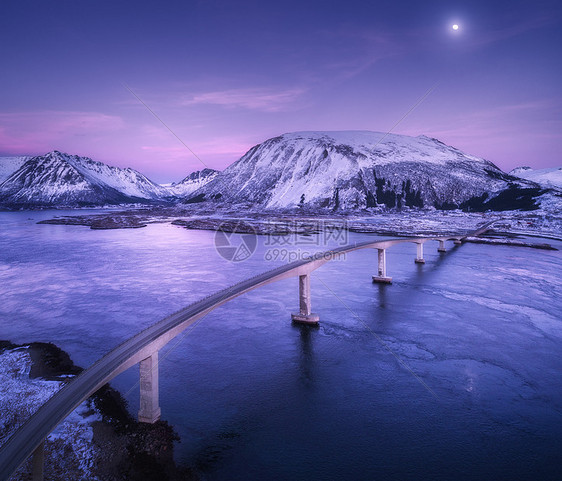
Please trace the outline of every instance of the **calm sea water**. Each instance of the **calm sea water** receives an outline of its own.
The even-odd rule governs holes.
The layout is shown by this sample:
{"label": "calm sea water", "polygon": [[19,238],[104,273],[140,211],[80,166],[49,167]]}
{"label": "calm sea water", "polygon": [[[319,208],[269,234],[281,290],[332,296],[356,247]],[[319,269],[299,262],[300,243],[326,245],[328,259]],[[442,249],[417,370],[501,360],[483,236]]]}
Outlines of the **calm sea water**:
{"label": "calm sea water", "polygon": [[[322,325],[316,329],[291,325],[289,313],[298,307],[297,279],[288,279],[251,292],[215,310],[198,325],[169,344],[161,353],[161,404],[163,415],[182,436],[176,450],[177,461],[194,468],[207,480],[292,479],[410,479],[414,480],[529,479],[562,479],[562,252],[467,244],[439,256],[433,243],[426,245],[426,265],[414,265],[415,245],[398,245],[388,250],[388,269],[395,282],[390,286],[373,285],[370,280],[376,269],[376,251],[365,250],[349,254],[346,260],[327,264],[312,274],[312,309],[320,315]],[[76,363],[86,367],[139,330],[207,294],[279,264],[263,259],[270,248],[266,238],[260,236],[256,253],[244,262],[230,263],[216,253],[213,233],[160,224],[133,230],[93,231],[85,227],[37,225],[36,221],[62,212],[0,213],[0,338],[16,342],[51,341],[68,351]],[[133,368],[112,382],[128,399],[132,413],[138,409],[138,369]],[[350,234],[348,242],[367,240],[373,236]],[[316,246],[302,245],[291,249],[314,250]]]}

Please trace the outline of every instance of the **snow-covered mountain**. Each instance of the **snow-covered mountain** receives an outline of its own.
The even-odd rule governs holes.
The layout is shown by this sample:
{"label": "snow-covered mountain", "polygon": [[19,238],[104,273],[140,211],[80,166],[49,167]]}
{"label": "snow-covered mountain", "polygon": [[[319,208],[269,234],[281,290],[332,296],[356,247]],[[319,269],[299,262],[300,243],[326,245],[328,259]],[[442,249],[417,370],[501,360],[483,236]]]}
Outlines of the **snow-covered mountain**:
{"label": "snow-covered mountain", "polygon": [[10,175],[21,167],[30,157],[24,156],[18,156],[14,157],[0,157],[0,184],[6,180]]}
{"label": "snow-covered mountain", "polygon": [[205,185],[216,177],[219,171],[208,168],[191,173],[180,182],[166,186],[172,195],[179,197],[185,197]]}
{"label": "snow-covered mountain", "polygon": [[395,208],[411,208],[434,207],[440,209],[461,208],[467,210],[531,209],[536,207],[535,198],[543,192],[538,184],[506,174],[491,162],[464,153],[435,139],[424,136],[414,137],[365,131],[346,131],[342,132],[298,132],[285,134],[268,140],[250,149],[245,155],[191,195],[186,202],[214,201],[251,204],[270,209],[305,207],[314,209],[351,210],[376,207]]}
{"label": "snow-covered mountain", "polygon": [[538,206],[553,205],[558,209],[562,191],[554,186],[562,184],[561,169],[544,169],[537,172],[524,167],[507,174],[490,162],[464,153],[435,139],[424,136],[413,137],[364,131],[338,132],[294,132],[270,139],[252,148],[241,158],[222,172],[206,169],[192,173],[179,183],[163,186],[154,183],[135,170],[114,167],[86,158],[54,151],[43,156],[0,158],[0,205],[6,207],[103,205],[181,199],[187,203],[206,201],[268,209],[340,210],[424,208],[475,210],[533,209]]}
{"label": "snow-covered mountain", "polygon": [[562,189],[562,167],[555,168],[535,169],[526,166],[524,167],[519,167],[509,172],[509,174],[535,182],[545,187]]}
{"label": "snow-covered mountain", "polygon": [[0,204],[7,206],[73,206],[115,204],[158,200],[169,196],[169,192],[164,188],[154,183],[138,172],[129,168],[123,169],[106,165],[88,158],[54,151],[45,155],[28,158],[19,168],[0,184]]}

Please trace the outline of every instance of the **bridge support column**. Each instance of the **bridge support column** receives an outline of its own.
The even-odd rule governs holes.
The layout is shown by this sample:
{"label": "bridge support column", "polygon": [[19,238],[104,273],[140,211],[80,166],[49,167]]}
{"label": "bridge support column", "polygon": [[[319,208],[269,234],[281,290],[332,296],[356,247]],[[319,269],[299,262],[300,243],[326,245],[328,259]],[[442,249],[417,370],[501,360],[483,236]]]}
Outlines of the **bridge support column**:
{"label": "bridge support column", "polygon": [[375,283],[379,283],[388,284],[392,283],[392,277],[388,277],[386,273],[386,249],[378,249],[378,274],[372,277],[372,281]]}
{"label": "bridge support column", "polygon": [[145,359],[140,362],[140,408],[138,414],[138,422],[153,423],[160,419],[161,411],[159,404],[159,386],[158,363],[158,351],[156,350],[151,356]]}
{"label": "bridge support column", "polygon": [[423,257],[423,244],[424,243],[420,242],[418,243],[417,244],[417,257],[416,255],[415,263],[421,264],[425,264],[425,260]]}
{"label": "bridge support column", "polygon": [[299,275],[299,305],[300,309],[299,313],[292,313],[291,315],[293,322],[316,325],[319,321],[319,315],[311,312],[311,297],[310,278],[310,274]]}
{"label": "bridge support column", "polygon": [[32,457],[32,481],[43,481],[44,477],[44,441],[34,450]]}
{"label": "bridge support column", "polygon": [[460,239],[455,239],[454,241],[454,245],[462,245],[462,240]]}
{"label": "bridge support column", "polygon": [[439,251],[437,252],[446,252],[445,243],[445,241],[441,240],[439,240],[439,246],[437,250]]}

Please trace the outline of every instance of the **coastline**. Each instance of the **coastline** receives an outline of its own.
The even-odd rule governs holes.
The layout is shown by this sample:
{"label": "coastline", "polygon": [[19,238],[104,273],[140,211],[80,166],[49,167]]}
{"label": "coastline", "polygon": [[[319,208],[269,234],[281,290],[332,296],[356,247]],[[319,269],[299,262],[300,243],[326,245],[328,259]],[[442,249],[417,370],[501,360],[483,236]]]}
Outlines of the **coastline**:
{"label": "coastline", "polygon": [[[541,244],[534,244],[520,239],[525,236],[562,241],[562,216],[539,215],[535,212],[510,211],[506,212],[468,213],[459,211],[411,210],[399,212],[353,213],[348,214],[297,212],[266,212],[248,211],[243,214],[226,209],[212,212],[206,209],[174,208],[159,207],[123,210],[92,214],[82,213],[77,209],[76,215],[57,216],[37,222],[38,224],[84,226],[94,230],[143,228],[151,224],[164,223],[191,230],[221,231],[228,233],[283,236],[293,234],[310,235],[329,230],[392,236],[398,237],[435,236],[452,234],[461,235],[476,228],[486,222],[494,221],[496,225],[485,235],[494,237],[494,243],[541,248]],[[477,242],[473,238],[466,242]]]}

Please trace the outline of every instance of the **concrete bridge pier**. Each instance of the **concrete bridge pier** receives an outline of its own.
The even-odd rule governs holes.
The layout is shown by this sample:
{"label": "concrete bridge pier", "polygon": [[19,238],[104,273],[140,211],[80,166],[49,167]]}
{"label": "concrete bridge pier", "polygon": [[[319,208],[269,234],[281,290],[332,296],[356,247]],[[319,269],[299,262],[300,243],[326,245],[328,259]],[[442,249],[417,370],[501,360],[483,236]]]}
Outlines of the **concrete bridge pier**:
{"label": "concrete bridge pier", "polygon": [[418,242],[417,245],[417,255],[415,261],[415,263],[421,264],[425,264],[425,260],[423,257],[423,242]]}
{"label": "concrete bridge pier", "polygon": [[319,320],[319,315],[311,312],[311,297],[310,278],[310,274],[299,275],[299,305],[300,309],[299,313],[292,313],[291,316],[293,322],[312,325],[318,324]]}
{"label": "concrete bridge pier", "polygon": [[445,243],[445,241],[441,240],[439,240],[439,246],[437,250],[439,251],[437,252],[446,252]]}
{"label": "concrete bridge pier", "polygon": [[44,441],[34,450],[32,457],[32,481],[43,481],[44,477]]}
{"label": "concrete bridge pier", "polygon": [[159,385],[158,362],[158,349],[152,355],[140,362],[140,408],[138,414],[138,418],[139,422],[149,423],[153,423],[160,419],[161,411],[159,404]]}
{"label": "concrete bridge pier", "polygon": [[372,281],[375,283],[379,283],[388,284],[392,283],[392,277],[387,276],[386,271],[386,249],[378,248],[378,274],[372,277]]}
{"label": "concrete bridge pier", "polygon": [[462,240],[460,239],[455,239],[454,241],[454,245],[462,245]]}

